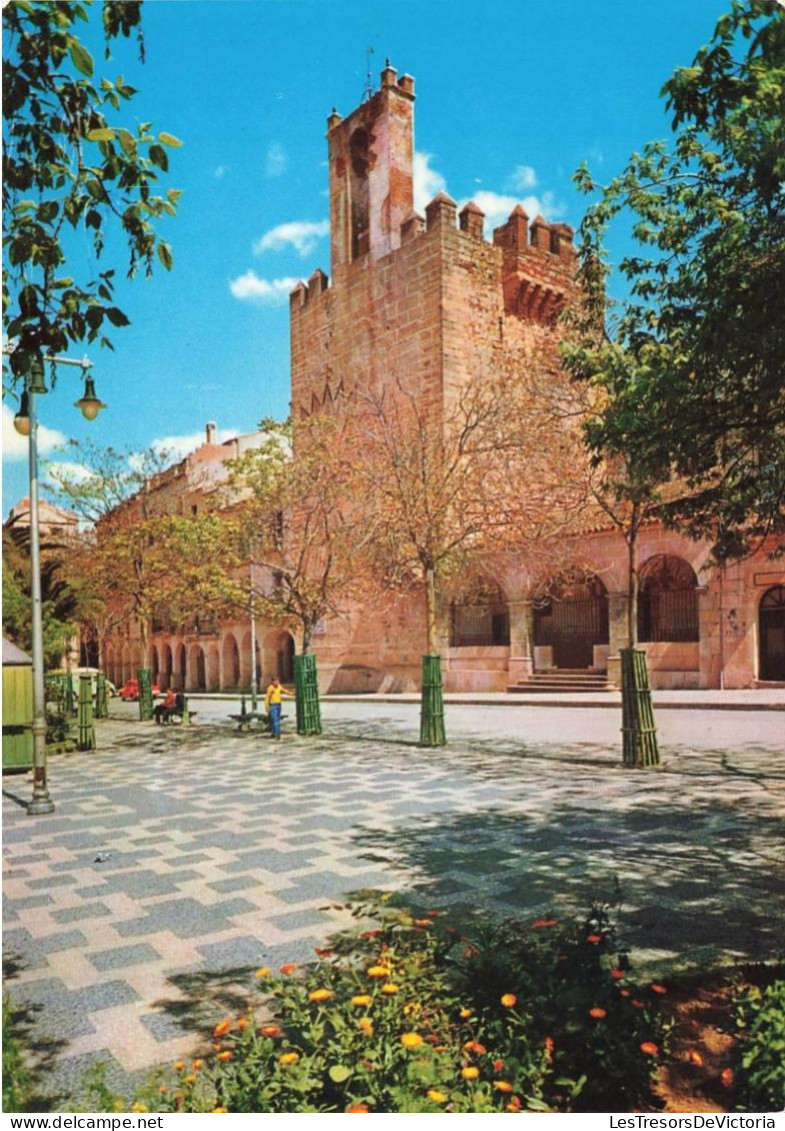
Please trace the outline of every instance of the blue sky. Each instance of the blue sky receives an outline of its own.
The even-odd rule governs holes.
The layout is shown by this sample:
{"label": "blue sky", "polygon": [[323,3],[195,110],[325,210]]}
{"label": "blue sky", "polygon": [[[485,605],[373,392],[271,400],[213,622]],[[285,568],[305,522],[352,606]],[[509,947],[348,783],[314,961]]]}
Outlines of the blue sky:
{"label": "blue sky", "polygon": [[[516,201],[577,226],[584,203],[571,186],[571,174],[585,158],[599,180],[610,178],[644,141],[669,135],[660,88],[677,65],[688,65],[730,3],[725,0],[502,0],[487,5],[428,0],[363,0],[147,0],[143,7],[147,61],[141,66],[133,43],[120,43],[108,65],[96,43],[97,73],[120,74],[139,91],[125,114],[180,137],[184,147],[170,151],[169,185],[183,190],[179,214],[160,229],[174,249],[175,269],[119,287],[118,301],[133,323],[114,332],[115,353],[90,347],[98,393],[110,406],[90,427],[72,405],[79,393],[77,370],[62,369],[55,391],[40,399],[41,447],[49,452],[58,439],[90,435],[100,443],[141,448],[163,441],[180,456],[196,445],[207,420],[217,421],[221,436],[253,430],[262,416],[286,416],[289,396],[288,289],[319,266],[330,273],[325,121],[333,105],[346,116],[364,97],[368,47],[375,89],[385,59],[415,77],[416,188],[420,205],[442,187],[459,201],[474,198],[488,214],[485,238]],[[14,408],[3,405],[4,511],[26,492],[26,447],[7,426]]]}

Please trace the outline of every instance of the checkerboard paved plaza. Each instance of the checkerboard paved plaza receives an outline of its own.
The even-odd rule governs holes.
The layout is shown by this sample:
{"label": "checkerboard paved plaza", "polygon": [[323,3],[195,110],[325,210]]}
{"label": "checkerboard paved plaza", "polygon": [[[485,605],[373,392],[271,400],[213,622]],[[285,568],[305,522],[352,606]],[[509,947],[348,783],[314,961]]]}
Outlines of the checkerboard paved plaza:
{"label": "checkerboard paved plaza", "polygon": [[[773,718],[750,716],[750,734],[716,742],[663,744],[667,767],[655,772],[623,771],[616,744],[605,739],[609,712],[585,712],[584,741],[557,741],[544,732],[544,710],[520,708],[483,738],[478,708],[450,706],[455,737],[445,750],[423,751],[416,744],[416,708],[378,705],[375,713],[337,704],[325,707],[326,735],[316,740],[286,736],[281,743],[232,731],[226,703],[200,706],[199,725],[190,729],[139,724],[131,706],[113,706],[115,717],[99,724],[99,751],[54,758],[49,767],[55,814],[31,819],[18,802],[30,796],[25,776],[4,777],[4,915],[6,988],[17,1005],[55,1104],[66,1104],[90,1063],[105,1060],[110,1081],[124,1088],[150,1065],[195,1050],[218,1016],[244,1006],[256,967],[306,960],[348,916],[333,905],[361,887],[395,888],[415,894],[421,906],[449,906],[468,916],[583,912],[593,897],[611,898],[617,878],[622,888],[625,933],[642,959],[661,975],[678,966],[738,958],[771,958],[781,949],[784,915],[780,826],[785,760]],[[674,711],[667,724],[676,734],[689,712]]]}

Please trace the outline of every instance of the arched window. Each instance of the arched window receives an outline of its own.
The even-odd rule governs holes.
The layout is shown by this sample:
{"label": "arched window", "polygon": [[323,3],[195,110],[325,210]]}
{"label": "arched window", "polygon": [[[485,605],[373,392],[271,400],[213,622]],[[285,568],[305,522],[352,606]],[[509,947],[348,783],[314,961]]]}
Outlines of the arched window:
{"label": "arched window", "polygon": [[352,134],[349,141],[350,174],[351,226],[351,256],[353,260],[365,254],[369,249],[369,186],[368,181],[369,159],[369,139],[367,131],[360,126]]}
{"label": "arched window", "polygon": [[600,578],[588,570],[575,567],[552,578],[534,598],[534,643],[538,646],[551,648],[553,665],[558,668],[579,669],[591,667],[594,662],[594,648],[609,642],[608,604],[606,588]]}
{"label": "arched window", "polygon": [[451,623],[450,646],[455,647],[488,646],[508,646],[510,642],[509,616],[507,602],[499,586],[492,580],[485,578],[475,578],[450,605]]}
{"label": "arched window", "polygon": [[638,613],[638,637],[641,642],[698,642],[699,634],[697,578],[689,563],[676,556],[661,554],[648,560],[640,571]]}
{"label": "arched window", "polygon": [[766,681],[785,681],[785,586],[777,585],[767,590],[761,599],[759,611],[759,638],[760,646],[759,679]]}

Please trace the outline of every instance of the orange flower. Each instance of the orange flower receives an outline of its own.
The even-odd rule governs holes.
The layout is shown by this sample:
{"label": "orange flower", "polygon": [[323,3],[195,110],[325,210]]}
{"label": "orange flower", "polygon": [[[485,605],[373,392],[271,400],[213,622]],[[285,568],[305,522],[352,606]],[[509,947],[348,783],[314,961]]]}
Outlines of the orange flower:
{"label": "orange flower", "polygon": [[463,1019],[467,1019],[471,1017],[473,1012],[470,1008],[464,1008],[460,1010],[459,1016]]}
{"label": "orange flower", "polygon": [[611,977],[617,980],[625,979],[626,975],[626,972],[619,968],[610,970]]}
{"label": "orange flower", "polygon": [[720,1077],[722,1085],[727,1088],[731,1087],[733,1082],[733,1071],[730,1067],[726,1067],[722,1072]]}
{"label": "orange flower", "polygon": [[191,1066],[194,1071],[198,1071],[203,1067],[204,1063],[203,1059],[197,1058],[192,1061],[192,1066]]}
{"label": "orange flower", "polygon": [[224,1050],[217,1054],[217,1059],[222,1062],[225,1062],[231,1060],[233,1056],[233,1052],[230,1050]]}
{"label": "orange flower", "polygon": [[586,941],[592,944],[599,944],[602,940],[602,936],[597,934],[591,934],[587,936]]}
{"label": "orange flower", "polygon": [[548,1064],[552,1063],[555,1044],[553,1039],[551,1036],[547,1036],[544,1042],[545,1057]]}
{"label": "orange flower", "polygon": [[262,978],[267,977],[270,973],[269,967],[262,967],[256,971],[256,978]]}
{"label": "orange flower", "polygon": [[405,1048],[412,1049],[419,1047],[423,1044],[423,1038],[418,1032],[407,1032],[402,1035],[400,1039]]}
{"label": "orange flower", "polygon": [[504,1070],[504,1060],[498,1059],[493,1061],[493,1068],[494,1072],[498,1073]]}
{"label": "orange flower", "polygon": [[640,1044],[641,1051],[648,1055],[656,1056],[659,1052],[659,1047],[653,1042],[649,1041],[645,1041]]}
{"label": "orange flower", "polygon": [[332,955],[332,950],[329,948],[315,947],[314,950],[318,957],[326,957]]}
{"label": "orange flower", "polygon": [[507,1008],[511,1008],[515,1006],[517,1002],[517,996],[511,993],[507,993],[501,996],[500,1003]]}
{"label": "orange flower", "polygon": [[470,1081],[478,1078],[479,1074],[479,1069],[473,1066],[471,1066],[462,1068],[461,1073],[464,1080]]}
{"label": "orange flower", "polygon": [[696,1049],[690,1049],[687,1055],[689,1062],[697,1066],[702,1066],[704,1062],[702,1055]]}
{"label": "orange flower", "polygon": [[631,996],[631,992],[630,990],[625,988],[621,988],[619,991],[620,995],[624,997],[629,997]]}
{"label": "orange flower", "polygon": [[667,994],[668,991],[666,987],[661,984],[657,983],[651,983],[650,988],[654,993],[661,994]]}
{"label": "orange flower", "polygon": [[479,1055],[485,1054],[487,1051],[486,1047],[477,1041],[471,1040],[464,1044],[464,1048],[466,1051],[473,1052]]}
{"label": "orange flower", "polygon": [[520,1098],[517,1096],[512,1096],[509,1103],[507,1105],[507,1112],[517,1112],[521,1110],[522,1104]]}
{"label": "orange flower", "polygon": [[232,1024],[231,1020],[224,1020],[216,1025],[213,1031],[213,1036],[217,1038],[222,1036],[228,1032],[231,1028]]}
{"label": "orange flower", "polygon": [[547,919],[544,918],[535,920],[532,925],[534,929],[547,928],[557,925],[558,920],[553,918]]}
{"label": "orange flower", "polygon": [[644,1008],[644,1004],[642,1001],[635,999],[631,999],[631,1005],[636,1008]]}
{"label": "orange flower", "polygon": [[288,963],[280,966],[280,973],[284,975],[288,975],[294,972],[297,968],[297,963]]}
{"label": "orange flower", "polygon": [[415,920],[415,926],[422,928],[425,928],[433,926],[433,921],[428,918],[424,918]]}
{"label": "orange flower", "polygon": [[282,1031],[280,1027],[276,1025],[268,1025],[260,1028],[260,1033],[265,1036],[270,1037],[276,1037],[281,1035]]}
{"label": "orange flower", "polygon": [[377,929],[374,929],[372,930],[368,930],[362,933],[360,937],[365,940],[370,940],[378,936],[381,930]]}
{"label": "orange flower", "polygon": [[607,1017],[607,1012],[604,1008],[600,1007],[592,1007],[589,1011],[589,1015],[594,1018],[600,1019]]}
{"label": "orange flower", "polygon": [[383,993],[389,995],[395,994],[399,992],[399,986],[394,983],[385,983],[381,988]]}
{"label": "orange flower", "polygon": [[370,977],[377,978],[383,978],[388,976],[390,972],[389,967],[382,965],[373,965],[367,969],[367,973]]}
{"label": "orange flower", "polygon": [[212,1047],[215,1052],[219,1052],[222,1050],[223,1046],[221,1042],[214,1042]]}
{"label": "orange flower", "polygon": [[175,1071],[180,1072],[184,1069],[184,1061],[178,1061],[174,1063],[173,1067]]}
{"label": "orange flower", "polygon": [[322,1003],[328,1001],[333,996],[333,992],[325,988],[314,990],[309,995],[309,1001],[317,1003]]}
{"label": "orange flower", "polygon": [[363,1103],[359,1103],[350,1106],[346,1109],[346,1113],[369,1113],[369,1106]]}
{"label": "orange flower", "polygon": [[248,1027],[250,1023],[248,1019],[243,1017],[237,1019],[236,1025],[237,1029],[242,1031]]}
{"label": "orange flower", "polygon": [[196,1074],[189,1074],[184,1077],[184,1083],[192,1084],[196,1082],[197,1078]]}
{"label": "orange flower", "polygon": [[513,1091],[513,1084],[505,1080],[500,1080],[495,1082],[495,1088],[500,1091],[504,1093],[509,1093]]}
{"label": "orange flower", "polygon": [[284,1066],[288,1066],[297,1062],[300,1058],[300,1054],[294,1051],[290,1051],[279,1056],[279,1063]]}

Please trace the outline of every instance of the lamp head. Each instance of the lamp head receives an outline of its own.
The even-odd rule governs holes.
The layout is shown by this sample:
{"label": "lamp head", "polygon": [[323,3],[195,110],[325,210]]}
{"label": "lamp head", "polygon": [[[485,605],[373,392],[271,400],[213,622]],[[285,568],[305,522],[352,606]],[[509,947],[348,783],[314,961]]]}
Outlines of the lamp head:
{"label": "lamp head", "polygon": [[25,436],[29,436],[30,432],[29,405],[28,393],[25,389],[21,395],[19,411],[14,415],[14,427],[18,434]]}
{"label": "lamp head", "polygon": [[97,397],[94,386],[94,380],[89,374],[85,374],[85,387],[83,396],[74,403],[74,407],[79,408],[86,420],[91,421],[95,419],[100,411],[107,406]]}

